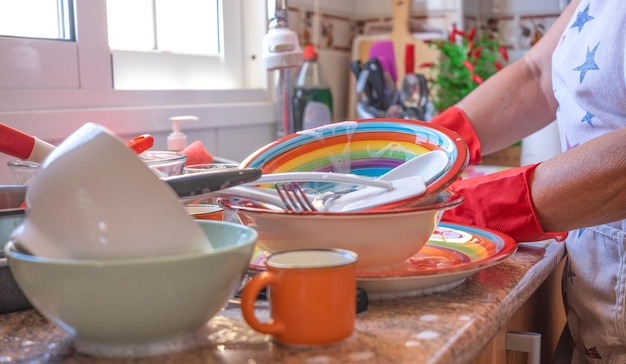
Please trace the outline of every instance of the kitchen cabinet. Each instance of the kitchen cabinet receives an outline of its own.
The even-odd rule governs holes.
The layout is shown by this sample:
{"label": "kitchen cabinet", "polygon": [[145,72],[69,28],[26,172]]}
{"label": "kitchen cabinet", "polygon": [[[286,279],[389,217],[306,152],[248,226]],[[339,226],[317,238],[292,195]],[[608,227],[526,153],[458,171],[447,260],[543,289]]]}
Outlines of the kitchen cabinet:
{"label": "kitchen cabinet", "polygon": [[494,338],[489,342],[472,362],[474,364],[494,363],[527,364],[528,353],[507,350],[506,337],[508,332],[521,332],[529,334],[541,334],[541,363],[547,363],[551,362],[557,344],[566,319],[563,307],[561,292],[561,275],[565,262],[564,258],[555,270],[541,285],[535,292],[513,315],[498,332]]}

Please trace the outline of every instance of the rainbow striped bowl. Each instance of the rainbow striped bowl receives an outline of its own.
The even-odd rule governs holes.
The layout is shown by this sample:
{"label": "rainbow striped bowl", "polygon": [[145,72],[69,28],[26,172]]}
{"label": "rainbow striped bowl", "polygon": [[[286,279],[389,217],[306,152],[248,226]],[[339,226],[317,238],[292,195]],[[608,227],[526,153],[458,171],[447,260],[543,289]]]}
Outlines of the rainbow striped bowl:
{"label": "rainbow striped bowl", "polygon": [[[335,123],[290,134],[257,150],[242,161],[239,167],[260,168],[264,174],[303,171],[350,173],[372,177],[378,177],[393,168],[417,156],[433,150],[442,150],[449,156],[449,164],[436,180],[427,186],[426,194],[417,199],[413,198],[378,207],[382,209],[412,206],[435,197],[461,175],[469,160],[467,147],[464,141],[454,132],[440,126],[416,120],[396,119],[370,119]],[[327,182],[307,183],[307,187],[321,193],[346,188]]]}

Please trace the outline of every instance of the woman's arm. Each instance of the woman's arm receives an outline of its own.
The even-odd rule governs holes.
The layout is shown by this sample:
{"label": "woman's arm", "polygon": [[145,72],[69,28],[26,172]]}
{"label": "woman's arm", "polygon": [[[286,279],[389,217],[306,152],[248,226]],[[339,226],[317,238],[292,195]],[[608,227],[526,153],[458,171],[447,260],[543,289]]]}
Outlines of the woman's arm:
{"label": "woman's arm", "polygon": [[533,48],[523,57],[505,68],[488,79],[480,86],[458,103],[457,106],[464,111],[471,122],[480,141],[482,154],[488,154],[509,146],[535,131],[540,129],[554,120],[557,103],[552,92],[551,71],[551,62],[552,54],[562,33],[573,13],[579,1],[573,0],[549,30]]}
{"label": "woman's arm", "polygon": [[544,231],[564,231],[626,219],[626,127],[593,139],[544,162],[537,167],[531,180],[530,187],[533,203]]}
{"label": "woman's arm", "polygon": [[[443,216],[450,221],[472,223],[489,227],[515,235],[518,240],[547,238],[546,232],[559,232],[626,219],[626,127],[593,139],[536,166],[526,166],[488,176],[474,178],[456,182],[451,188],[464,192],[467,201],[457,208],[449,211]],[[572,2],[548,33],[521,59],[492,77],[458,104],[468,117],[476,134],[466,131],[466,135],[477,136],[484,155],[507,146],[554,120],[557,104],[552,92],[551,75],[551,62],[552,54],[564,28],[575,11],[578,1]]]}

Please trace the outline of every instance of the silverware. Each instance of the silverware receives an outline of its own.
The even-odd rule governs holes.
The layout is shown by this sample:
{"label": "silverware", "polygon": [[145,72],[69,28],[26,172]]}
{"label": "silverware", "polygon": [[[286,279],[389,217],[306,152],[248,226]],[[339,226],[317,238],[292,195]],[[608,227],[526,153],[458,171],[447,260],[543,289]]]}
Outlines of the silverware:
{"label": "silverware", "polygon": [[268,183],[299,182],[318,182],[341,183],[360,185],[379,188],[389,191],[393,190],[394,187],[391,181],[384,180],[347,173],[321,172],[286,172],[282,173],[265,174],[252,182],[244,184],[250,186]]}
{"label": "silverware", "polygon": [[239,185],[257,180],[262,176],[262,170],[253,168],[246,168],[240,169],[233,168],[229,169],[223,169],[209,170],[205,172],[191,173],[162,178],[162,180],[170,186],[177,194],[182,199],[186,202],[188,202],[204,198],[212,192],[230,187]]}
{"label": "silverware", "polygon": [[317,211],[317,209],[309,199],[307,195],[298,184],[292,183],[285,183],[280,185],[275,185],[276,192],[282,201],[286,211],[299,212],[310,212]]}

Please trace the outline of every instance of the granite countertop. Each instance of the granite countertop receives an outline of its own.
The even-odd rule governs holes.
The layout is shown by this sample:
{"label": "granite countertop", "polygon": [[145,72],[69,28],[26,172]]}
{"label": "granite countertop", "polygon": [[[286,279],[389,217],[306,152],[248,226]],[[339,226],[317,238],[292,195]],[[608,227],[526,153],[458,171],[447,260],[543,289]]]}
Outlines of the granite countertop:
{"label": "granite countertop", "polygon": [[[484,269],[469,277],[461,284],[442,292],[399,299],[370,301],[367,311],[358,314],[354,335],[341,343],[315,348],[296,348],[277,345],[268,336],[253,331],[242,319],[238,306],[230,304],[207,324],[199,346],[183,351],[127,361],[135,363],[149,362],[170,363],[334,363],[354,362],[375,363],[464,363],[475,357],[484,345],[492,339],[501,327],[555,269],[566,253],[562,243],[545,242],[537,244],[520,244],[517,252],[500,264]],[[50,362],[91,363],[121,361],[88,356],[75,352],[69,335],[45,319],[33,309],[0,315],[0,363],[23,362]]]}

